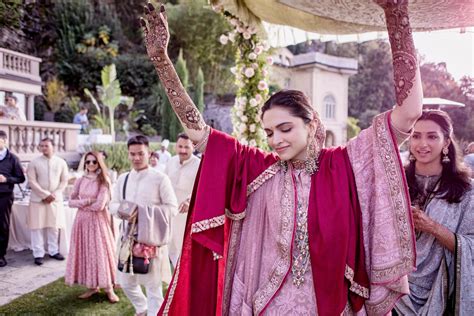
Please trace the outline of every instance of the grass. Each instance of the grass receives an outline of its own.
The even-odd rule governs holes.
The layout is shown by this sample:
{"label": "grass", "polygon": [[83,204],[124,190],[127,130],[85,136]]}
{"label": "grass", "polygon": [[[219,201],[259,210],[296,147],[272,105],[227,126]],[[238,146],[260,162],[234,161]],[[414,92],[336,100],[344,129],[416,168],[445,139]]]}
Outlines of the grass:
{"label": "grass", "polygon": [[86,300],[78,299],[78,296],[87,290],[85,287],[77,286],[70,287],[64,284],[64,277],[60,279],[14,300],[7,304],[0,307],[0,315],[134,315],[134,308],[121,289],[117,289],[116,292],[120,299],[119,303],[110,304],[105,293],[102,289],[99,295],[97,294]]}

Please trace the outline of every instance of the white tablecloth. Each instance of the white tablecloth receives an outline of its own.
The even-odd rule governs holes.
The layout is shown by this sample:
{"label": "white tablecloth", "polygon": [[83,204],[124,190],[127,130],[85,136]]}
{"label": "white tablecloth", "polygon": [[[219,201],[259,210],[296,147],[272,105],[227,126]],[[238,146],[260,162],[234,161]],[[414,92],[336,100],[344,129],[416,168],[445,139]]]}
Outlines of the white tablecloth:
{"label": "white tablecloth", "polygon": [[[8,249],[11,249],[15,251],[21,251],[27,249],[31,249],[31,239],[30,230],[27,225],[27,219],[29,202],[15,201],[12,207],[12,210],[10,222],[10,229]],[[60,229],[59,244],[59,250],[61,254],[67,255],[69,251],[69,247],[71,232],[77,209],[73,208],[69,208],[66,201],[64,206],[65,218],[65,229]],[[47,249],[46,241],[47,240],[45,235],[45,249]]]}

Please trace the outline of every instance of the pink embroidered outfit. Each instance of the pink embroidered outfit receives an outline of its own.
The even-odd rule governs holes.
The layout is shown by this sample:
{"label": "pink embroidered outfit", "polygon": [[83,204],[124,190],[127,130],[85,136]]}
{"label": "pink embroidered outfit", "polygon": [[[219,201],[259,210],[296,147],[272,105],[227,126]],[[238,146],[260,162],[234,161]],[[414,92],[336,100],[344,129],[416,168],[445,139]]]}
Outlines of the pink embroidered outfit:
{"label": "pink embroidered outfit", "polygon": [[[106,207],[110,199],[110,192],[104,185],[100,185],[98,180],[82,177],[75,182],[74,188],[69,201],[69,206],[78,209],[72,231],[70,252],[67,258],[67,265],[65,279],[66,284],[70,285],[77,284],[83,285],[89,288],[111,288],[116,282],[116,271],[115,242],[111,227],[110,216]],[[96,199],[92,204],[87,204],[87,199]]]}
{"label": "pink embroidered outfit", "polygon": [[211,131],[195,186],[186,228],[182,254],[159,315],[183,315],[338,315],[358,312],[381,316],[389,312],[399,297],[408,293],[408,275],[415,266],[415,249],[406,183],[398,154],[397,137],[402,135],[392,132],[390,124],[390,112],[377,115],[372,126],[348,143],[346,148],[323,149],[319,158],[319,170],[311,176],[289,163],[280,162],[277,157],[254,148],[242,145],[232,138],[217,131]]}

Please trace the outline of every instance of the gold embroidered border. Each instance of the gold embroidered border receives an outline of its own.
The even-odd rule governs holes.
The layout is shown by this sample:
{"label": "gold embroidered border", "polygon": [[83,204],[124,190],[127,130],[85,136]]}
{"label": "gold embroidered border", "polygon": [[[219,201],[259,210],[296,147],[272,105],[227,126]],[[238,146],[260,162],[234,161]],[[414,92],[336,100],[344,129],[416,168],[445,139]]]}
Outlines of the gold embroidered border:
{"label": "gold embroidered border", "polygon": [[280,162],[276,162],[268,168],[247,186],[247,196],[248,196],[254,192],[260,187],[267,181],[273,177],[280,169],[281,167]]}
{"label": "gold embroidered border", "polygon": [[413,265],[414,251],[414,246],[410,238],[411,234],[411,225],[408,219],[409,210],[407,209],[409,202],[404,186],[403,176],[397,156],[398,154],[398,147],[393,142],[389,127],[389,122],[388,118],[389,112],[385,112],[375,117],[374,122],[374,127],[379,150],[378,152],[387,176],[392,206],[395,211],[397,227],[400,234],[400,244],[402,251],[402,262],[397,266],[386,269],[378,270],[374,269],[371,276],[378,280],[386,280],[388,275],[392,274],[397,270],[401,269],[406,270],[410,269]]}
{"label": "gold embroidered border", "polygon": [[218,254],[217,253],[213,251],[212,253],[213,255],[213,260],[218,260],[223,258],[223,256]]}
{"label": "gold embroidered border", "polygon": [[361,285],[354,281],[354,272],[352,268],[346,264],[345,271],[345,278],[348,279],[351,285],[349,289],[351,291],[355,293],[360,296],[368,299],[370,297],[369,293],[369,289]]}
{"label": "gold embroidered border", "polygon": [[222,215],[208,219],[203,220],[192,224],[191,233],[199,233],[203,231],[223,225],[225,220],[225,215]]}
{"label": "gold embroidered border", "polygon": [[369,305],[366,301],[365,307],[368,315],[385,315],[389,312],[391,311],[399,297],[403,296],[400,292],[390,291],[390,292],[388,296],[383,298],[381,302],[374,305],[370,304]]}
{"label": "gold embroidered border", "polygon": [[224,288],[222,312],[223,316],[227,316],[230,308],[230,300],[232,288],[232,284],[231,281],[235,272],[235,266],[236,250],[240,244],[240,238],[239,238],[243,221],[235,221],[231,223],[231,229],[229,242],[225,272]]}
{"label": "gold embroidered border", "polygon": [[280,202],[282,207],[280,216],[281,220],[281,230],[279,236],[278,244],[279,256],[276,260],[272,268],[268,282],[261,287],[253,296],[253,313],[258,316],[266,306],[270,300],[275,294],[281,285],[286,275],[290,268],[291,258],[291,247],[293,235],[294,221],[294,210],[293,185],[293,181],[291,173],[286,173],[284,181],[284,191]]}
{"label": "gold embroidered border", "polygon": [[237,214],[232,213],[229,209],[225,209],[225,215],[230,219],[234,221],[239,221],[245,218],[246,214],[246,211],[244,211],[240,213],[235,213]]}
{"label": "gold embroidered border", "polygon": [[172,283],[169,289],[168,298],[167,298],[165,307],[163,311],[163,315],[168,315],[170,307],[170,306],[172,302],[178,281],[179,274],[180,270],[180,260],[178,260],[178,264],[177,264]]}

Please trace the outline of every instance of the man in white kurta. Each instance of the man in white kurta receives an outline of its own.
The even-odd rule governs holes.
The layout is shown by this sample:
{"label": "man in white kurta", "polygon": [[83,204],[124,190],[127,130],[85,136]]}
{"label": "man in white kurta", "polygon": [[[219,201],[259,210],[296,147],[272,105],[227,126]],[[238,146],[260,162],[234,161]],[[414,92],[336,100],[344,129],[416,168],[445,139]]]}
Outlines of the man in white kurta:
{"label": "man in white kurta", "polygon": [[28,181],[31,191],[29,210],[27,221],[28,226],[31,231],[31,242],[35,264],[41,265],[45,254],[44,243],[44,234],[46,231],[49,257],[59,260],[64,260],[64,258],[59,252],[59,229],[65,227],[65,222],[63,204],[63,192],[68,183],[68,167],[65,160],[55,155],[52,139],[45,138],[40,143],[39,147],[42,155],[29,163],[27,170]]}
{"label": "man in white kurta", "polygon": [[[139,135],[129,139],[127,146],[128,146],[129,158],[132,164],[132,169],[129,173],[125,193],[125,200],[135,203],[142,206],[155,206],[154,210],[167,212],[174,215],[177,211],[177,201],[170,182],[166,175],[148,166],[150,154],[148,146],[148,141],[146,137]],[[134,306],[137,315],[156,315],[163,301],[162,284],[162,278],[163,262],[168,264],[166,246],[158,249],[158,257],[151,260],[149,272],[146,274],[136,274],[132,275],[128,273],[118,272],[118,280],[123,290],[128,298]],[[122,197],[124,184],[127,172],[119,177],[114,187],[112,194],[112,199],[110,205],[110,212],[115,215],[123,198]],[[141,285],[145,286],[146,290],[146,297],[141,289]],[[123,228],[120,238],[122,238]]]}
{"label": "man in white kurta", "polygon": [[181,252],[186,221],[187,217],[187,213],[195,179],[200,165],[200,159],[192,154],[194,148],[192,142],[186,134],[183,133],[178,135],[176,146],[176,151],[177,155],[174,156],[168,161],[165,172],[170,179],[179,204],[179,213],[172,219],[172,231],[171,240],[169,246],[169,258],[175,268]]}

